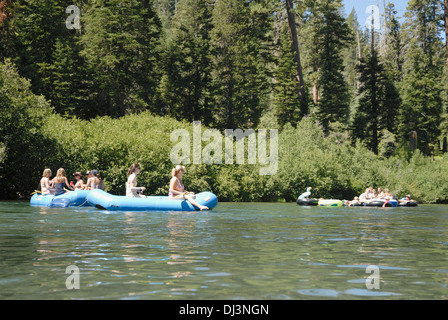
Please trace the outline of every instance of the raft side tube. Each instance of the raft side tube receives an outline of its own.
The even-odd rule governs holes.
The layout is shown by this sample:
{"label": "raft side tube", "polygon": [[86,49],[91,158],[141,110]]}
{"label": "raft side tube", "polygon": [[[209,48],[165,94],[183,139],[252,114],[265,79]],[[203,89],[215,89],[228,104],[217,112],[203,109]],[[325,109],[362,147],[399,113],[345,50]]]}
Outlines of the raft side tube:
{"label": "raft side tube", "polygon": [[30,205],[35,206],[46,206],[51,207],[58,206],[62,206],[63,203],[70,202],[69,206],[89,206],[87,200],[87,196],[90,191],[88,190],[78,190],[72,191],[56,196],[52,195],[44,195],[36,193],[31,197],[30,201]]}
{"label": "raft side tube", "polygon": [[[171,199],[167,196],[150,196],[143,198],[137,198],[113,195],[99,189],[91,191],[87,198],[90,205],[112,211],[194,211],[199,209],[191,204],[190,202],[184,199]],[[210,209],[214,208],[218,203],[217,196],[210,192],[202,192],[195,195],[195,199],[198,204],[207,206]]]}

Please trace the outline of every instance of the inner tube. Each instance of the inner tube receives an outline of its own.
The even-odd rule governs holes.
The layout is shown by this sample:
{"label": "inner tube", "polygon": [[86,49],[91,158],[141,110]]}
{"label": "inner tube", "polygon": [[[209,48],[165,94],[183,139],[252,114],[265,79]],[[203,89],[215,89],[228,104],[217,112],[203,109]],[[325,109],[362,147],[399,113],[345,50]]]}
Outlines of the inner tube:
{"label": "inner tube", "polygon": [[332,199],[326,199],[322,200],[319,200],[318,202],[318,206],[326,206],[337,207],[341,207],[343,204],[342,200]]}
{"label": "inner tube", "polygon": [[[377,200],[373,200],[368,202],[366,202],[366,206],[373,207],[382,207],[386,200],[378,199]],[[392,199],[388,201],[388,203],[384,206],[387,207],[397,207],[399,201]]]}
{"label": "inner tube", "polygon": [[359,206],[363,206],[365,205],[361,202],[358,201],[353,203],[349,206],[355,206],[355,207]]}
{"label": "inner tube", "polygon": [[404,202],[400,202],[399,201],[398,206],[403,207],[417,207],[418,205],[419,204],[415,201],[406,201]]}
{"label": "inner tube", "polygon": [[311,206],[317,206],[318,204],[318,199],[302,199],[300,198],[296,200],[296,202],[298,205]]}

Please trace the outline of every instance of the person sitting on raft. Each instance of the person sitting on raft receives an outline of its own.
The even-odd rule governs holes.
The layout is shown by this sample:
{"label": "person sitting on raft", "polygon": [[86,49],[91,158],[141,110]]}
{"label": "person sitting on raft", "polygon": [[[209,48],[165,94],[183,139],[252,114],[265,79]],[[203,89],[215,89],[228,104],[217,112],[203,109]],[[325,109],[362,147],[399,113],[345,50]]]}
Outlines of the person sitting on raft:
{"label": "person sitting on raft", "polygon": [[72,174],[75,177],[76,181],[73,188],[75,189],[73,190],[82,190],[84,187],[84,185],[82,177],[82,173],[80,172],[76,172]]}
{"label": "person sitting on raft", "polygon": [[47,195],[54,194],[54,190],[51,189],[51,185],[52,181],[48,178],[50,178],[52,174],[51,169],[48,168],[43,171],[42,177],[40,181],[40,187],[42,196],[43,195]]}
{"label": "person sitting on raft", "polygon": [[376,197],[376,199],[384,199],[386,195],[383,191],[381,187],[378,188],[378,193]]}
{"label": "person sitting on raft", "polygon": [[346,204],[346,206],[352,206],[358,203],[360,203],[359,198],[360,197],[353,197],[355,198],[351,201],[347,201]]}
{"label": "person sitting on raft", "polygon": [[141,193],[147,188],[143,187],[137,187],[137,176],[140,172],[141,169],[139,164],[134,162],[128,170],[127,174],[128,178],[126,185],[126,197],[141,198],[145,198],[147,197]]}
{"label": "person sitting on raft", "polygon": [[382,207],[386,207],[387,205],[388,203],[389,205],[389,200],[392,198],[388,196],[385,197],[385,201],[382,206]]}
{"label": "person sitting on raft", "polygon": [[72,190],[72,188],[69,184],[66,175],[65,171],[63,168],[59,168],[57,171],[56,177],[52,180],[52,185],[50,186],[54,187],[55,191],[54,192],[55,196],[57,196],[65,193],[64,186],[68,186],[66,187]]}
{"label": "person sitting on raft", "polygon": [[189,201],[193,205],[197,207],[201,210],[208,210],[209,208],[201,205],[197,203],[194,199],[195,198],[194,193],[186,191],[182,182],[182,176],[185,172],[185,167],[181,165],[177,165],[172,171],[172,177],[170,181],[169,194],[169,199],[185,199]]}
{"label": "person sitting on raft", "polygon": [[411,199],[411,197],[409,194],[407,195],[401,199],[399,199],[400,204],[401,203],[412,202],[416,202],[415,200]]}
{"label": "person sitting on raft", "polygon": [[97,176],[98,175],[98,171],[97,170],[87,171],[88,179],[85,186],[84,184],[84,189],[87,190],[98,189],[101,181],[100,180]]}
{"label": "person sitting on raft", "polygon": [[367,194],[367,198],[368,200],[372,200],[376,198],[375,191],[373,188],[374,187],[369,187],[368,190],[369,190]]}
{"label": "person sitting on raft", "polygon": [[311,187],[308,187],[306,192],[302,193],[299,197],[299,199],[308,199],[311,194]]}
{"label": "person sitting on raft", "polygon": [[365,202],[369,200],[370,199],[369,190],[370,192],[369,188],[366,188],[366,191],[359,196],[359,201],[361,202]]}

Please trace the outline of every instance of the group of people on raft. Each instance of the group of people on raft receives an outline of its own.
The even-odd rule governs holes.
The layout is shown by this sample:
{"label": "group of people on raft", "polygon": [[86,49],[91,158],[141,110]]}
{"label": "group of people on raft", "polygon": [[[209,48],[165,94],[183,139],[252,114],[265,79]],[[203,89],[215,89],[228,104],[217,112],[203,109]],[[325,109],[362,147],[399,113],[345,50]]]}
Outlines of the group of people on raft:
{"label": "group of people on raft", "polygon": [[[61,195],[68,191],[85,190],[100,189],[104,190],[105,188],[103,181],[101,179],[97,170],[88,171],[87,173],[88,179],[85,185],[83,181],[81,172],[75,172],[73,175],[77,181],[74,185],[73,182],[69,183],[64,169],[62,168],[58,169],[56,176],[51,180],[52,171],[48,168],[44,170],[40,183],[40,191],[42,195]],[[181,200],[185,199],[201,210],[205,210],[210,209],[206,206],[201,205],[196,202],[194,193],[186,190],[182,182],[182,177],[185,172],[185,167],[181,165],[177,165],[172,171],[168,195],[170,199]],[[137,176],[140,172],[141,169],[139,163],[133,163],[127,172],[126,193],[126,197],[139,198],[147,198],[143,193],[147,188],[137,186]]]}
{"label": "group of people on raft", "polygon": [[[350,201],[351,200],[345,200],[344,203],[345,206],[354,206],[376,200],[384,200],[384,204],[381,206],[386,207],[389,201],[395,198],[394,196],[390,194],[390,190],[388,189],[383,190],[380,186],[378,189],[376,194],[374,187],[369,187],[358,197],[354,197],[354,199]],[[409,194],[404,197],[396,200],[400,203],[411,202],[415,202],[415,200],[411,199],[411,196]],[[308,187],[306,192],[302,193],[299,197],[299,199],[308,199],[311,194],[311,187]]]}
{"label": "group of people on raft", "polygon": [[59,168],[55,177],[50,180],[52,173],[51,169],[47,168],[43,172],[42,177],[40,181],[40,193],[43,195],[53,195],[57,196],[65,193],[66,191],[100,189],[104,190],[105,188],[104,182],[101,179],[97,170],[86,171],[88,172],[86,174],[88,178],[85,185],[82,176],[83,176],[81,172],[77,172],[73,173],[76,181],[74,184],[72,180],[69,184],[66,173],[64,168]]}

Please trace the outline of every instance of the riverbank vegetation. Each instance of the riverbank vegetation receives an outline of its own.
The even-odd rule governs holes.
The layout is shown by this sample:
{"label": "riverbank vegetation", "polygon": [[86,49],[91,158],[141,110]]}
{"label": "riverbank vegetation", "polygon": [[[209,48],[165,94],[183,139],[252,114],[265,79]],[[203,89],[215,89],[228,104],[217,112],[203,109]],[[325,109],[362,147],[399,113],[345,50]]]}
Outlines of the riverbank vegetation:
{"label": "riverbank vegetation", "polygon": [[[177,129],[193,130],[192,121],[201,121],[203,128],[228,129],[279,129],[277,174],[263,176],[259,174],[260,164],[188,164],[184,182],[189,190],[212,190],[221,201],[292,201],[310,185],[315,197],[350,199],[369,186],[388,188],[399,197],[409,193],[419,201],[427,203],[448,203],[447,109],[448,95],[446,38],[442,36],[448,11],[441,0],[409,1],[404,20],[400,23],[393,3],[385,6],[381,30],[365,30],[359,24],[354,10],[346,17],[341,1],[289,1],[271,0],[247,1],[152,0],[65,1],[4,1],[0,2],[0,178],[1,199],[26,198],[36,189],[43,169],[64,167],[68,173],[98,169],[110,192],[123,195],[127,169],[134,161],[142,165],[139,184],[147,187],[146,194],[167,194],[171,168],[170,152],[175,142],[170,141],[170,134]],[[68,27],[66,8],[74,4],[80,8],[80,29]]]}

